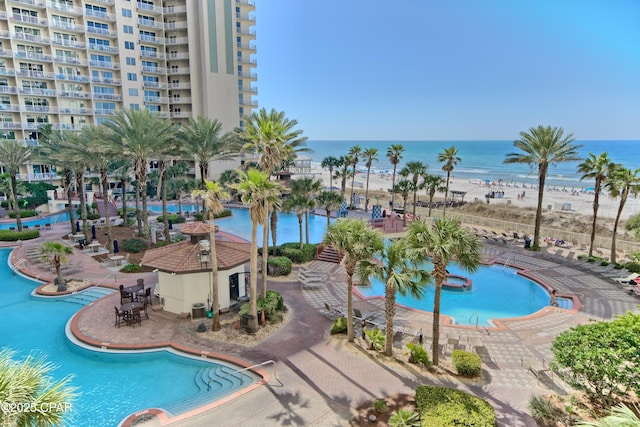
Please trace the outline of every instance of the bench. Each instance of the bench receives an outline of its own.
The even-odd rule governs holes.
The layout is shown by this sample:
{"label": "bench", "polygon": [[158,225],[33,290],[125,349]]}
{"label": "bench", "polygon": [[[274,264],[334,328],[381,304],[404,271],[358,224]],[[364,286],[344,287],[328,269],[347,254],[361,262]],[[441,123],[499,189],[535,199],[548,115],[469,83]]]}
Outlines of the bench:
{"label": "bench", "polygon": [[537,379],[540,385],[540,379],[541,375],[548,372],[550,375],[553,382],[553,372],[549,366],[545,364],[544,358],[542,361],[532,358],[521,358],[521,365],[533,374]]}

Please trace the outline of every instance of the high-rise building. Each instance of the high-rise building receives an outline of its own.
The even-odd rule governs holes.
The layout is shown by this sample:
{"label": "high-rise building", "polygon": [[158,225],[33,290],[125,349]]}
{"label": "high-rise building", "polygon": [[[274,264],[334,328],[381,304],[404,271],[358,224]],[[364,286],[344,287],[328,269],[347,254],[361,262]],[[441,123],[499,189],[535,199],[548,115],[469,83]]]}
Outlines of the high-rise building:
{"label": "high-rise building", "polygon": [[[17,139],[28,145],[37,145],[41,125],[50,124],[54,130],[79,130],[84,124],[101,124],[113,114],[125,108],[145,108],[157,112],[161,117],[180,122],[199,116],[214,118],[222,122],[224,132],[243,126],[242,118],[258,105],[251,97],[256,94],[254,0],[0,0],[0,139]],[[21,180],[30,181],[49,178],[48,165],[27,165]]]}

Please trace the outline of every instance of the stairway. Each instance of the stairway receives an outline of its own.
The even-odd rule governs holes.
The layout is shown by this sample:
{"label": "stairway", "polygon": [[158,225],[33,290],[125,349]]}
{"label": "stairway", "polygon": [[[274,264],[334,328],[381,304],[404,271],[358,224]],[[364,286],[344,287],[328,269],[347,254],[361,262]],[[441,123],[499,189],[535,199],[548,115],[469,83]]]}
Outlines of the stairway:
{"label": "stairway", "polygon": [[[118,208],[113,200],[112,199],[108,205],[109,216],[110,218],[117,217],[118,215]],[[101,217],[105,217],[106,216],[104,210],[104,204],[103,199],[95,198],[95,201],[97,205],[98,211]]]}
{"label": "stairway", "polygon": [[316,260],[334,263],[340,264],[342,260],[343,256],[335,249],[330,245],[326,245],[316,256]]}

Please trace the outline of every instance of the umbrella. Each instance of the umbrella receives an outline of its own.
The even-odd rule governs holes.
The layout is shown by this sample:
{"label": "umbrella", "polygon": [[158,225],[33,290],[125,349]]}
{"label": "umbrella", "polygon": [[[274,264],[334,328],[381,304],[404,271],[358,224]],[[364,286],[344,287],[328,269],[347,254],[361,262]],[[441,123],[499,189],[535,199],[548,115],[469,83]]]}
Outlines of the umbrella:
{"label": "umbrella", "polygon": [[92,240],[95,240],[96,238],[96,228],[94,223],[91,228],[92,238]]}
{"label": "umbrella", "polygon": [[80,222],[78,221],[76,221],[76,233],[79,233],[80,231]]}
{"label": "umbrella", "polygon": [[119,247],[118,242],[117,240],[113,240],[113,252],[115,253],[119,253]]}
{"label": "umbrella", "polygon": [[168,229],[171,230],[173,229],[173,223],[171,219],[168,219]]}

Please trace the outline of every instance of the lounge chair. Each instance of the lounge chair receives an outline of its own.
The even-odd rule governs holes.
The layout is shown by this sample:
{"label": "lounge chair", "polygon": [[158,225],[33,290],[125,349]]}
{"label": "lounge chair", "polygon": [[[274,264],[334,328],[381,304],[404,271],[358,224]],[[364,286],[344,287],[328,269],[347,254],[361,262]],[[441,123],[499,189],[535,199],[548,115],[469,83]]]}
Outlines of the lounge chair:
{"label": "lounge chair", "polygon": [[553,382],[553,372],[548,364],[546,364],[544,359],[540,362],[539,360],[532,358],[521,358],[521,365],[524,367],[536,377],[539,385],[541,376],[548,372]]}
{"label": "lounge chair", "polygon": [[632,273],[625,277],[620,277],[612,278],[612,280],[613,280],[620,284],[626,284],[631,280],[640,277],[640,274],[636,273]]}

